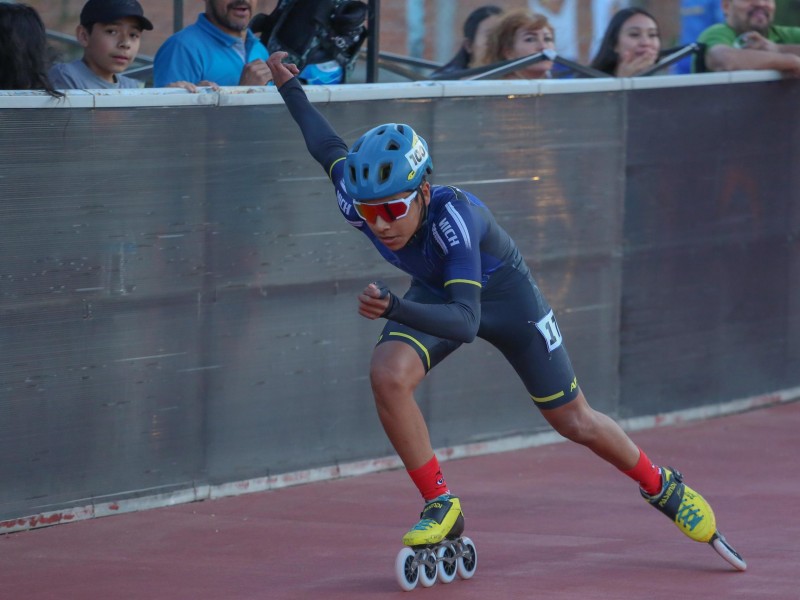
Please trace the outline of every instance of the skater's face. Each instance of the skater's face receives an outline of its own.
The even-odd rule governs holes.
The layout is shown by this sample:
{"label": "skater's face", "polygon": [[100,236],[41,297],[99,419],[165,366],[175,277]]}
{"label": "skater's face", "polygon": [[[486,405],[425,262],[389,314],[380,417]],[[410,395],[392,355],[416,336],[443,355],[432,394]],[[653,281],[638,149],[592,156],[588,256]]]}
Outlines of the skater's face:
{"label": "skater's face", "polygon": [[221,30],[231,35],[240,36],[245,32],[252,16],[252,3],[248,0],[205,0],[206,6],[206,17]]}
{"label": "skater's face", "polygon": [[430,185],[424,181],[417,190],[404,192],[385,198],[366,201],[356,206],[358,211],[376,237],[390,250],[397,251],[403,248],[415,234],[421,224],[426,208],[430,201]]}

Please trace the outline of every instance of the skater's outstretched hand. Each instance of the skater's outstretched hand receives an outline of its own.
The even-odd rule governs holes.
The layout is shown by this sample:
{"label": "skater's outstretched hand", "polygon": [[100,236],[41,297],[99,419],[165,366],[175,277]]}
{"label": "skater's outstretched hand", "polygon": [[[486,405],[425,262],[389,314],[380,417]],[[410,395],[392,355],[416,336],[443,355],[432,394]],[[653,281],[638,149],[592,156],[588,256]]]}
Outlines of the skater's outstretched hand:
{"label": "skater's outstretched hand", "polygon": [[372,320],[382,317],[390,308],[392,300],[391,292],[383,285],[379,283],[369,283],[358,297],[359,305],[358,312],[362,316]]}
{"label": "skater's outstretched hand", "polygon": [[266,62],[272,75],[272,79],[275,85],[279,88],[284,84],[295,76],[300,72],[296,65],[292,63],[284,63],[281,61],[289,55],[285,52],[279,51],[271,54]]}

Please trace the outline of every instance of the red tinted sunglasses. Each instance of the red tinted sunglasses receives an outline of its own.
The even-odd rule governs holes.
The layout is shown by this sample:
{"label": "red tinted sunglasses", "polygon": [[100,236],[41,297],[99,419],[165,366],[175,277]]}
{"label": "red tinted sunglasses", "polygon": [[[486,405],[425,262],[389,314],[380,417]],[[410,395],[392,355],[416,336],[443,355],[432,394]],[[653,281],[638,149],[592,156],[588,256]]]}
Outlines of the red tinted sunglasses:
{"label": "red tinted sunglasses", "polygon": [[369,223],[374,224],[379,216],[386,222],[392,222],[407,216],[411,204],[416,198],[418,194],[418,190],[414,190],[407,197],[376,204],[369,204],[353,200],[353,204],[358,214]]}

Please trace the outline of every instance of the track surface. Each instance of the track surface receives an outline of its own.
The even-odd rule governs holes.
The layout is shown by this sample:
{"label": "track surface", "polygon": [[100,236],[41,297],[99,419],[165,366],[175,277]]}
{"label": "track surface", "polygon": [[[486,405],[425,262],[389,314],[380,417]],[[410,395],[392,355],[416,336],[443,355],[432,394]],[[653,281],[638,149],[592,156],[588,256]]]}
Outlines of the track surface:
{"label": "track surface", "polygon": [[173,599],[346,599],[396,597],[483,599],[523,598],[615,600],[639,599],[724,598],[797,600],[800,596],[800,522],[796,506],[800,493],[797,459],[800,449],[800,402],[731,416],[635,433],[631,436],[656,462],[681,469],[688,484],[703,494],[715,509],[720,528],[748,562],[748,572],[734,572],[709,546],[691,541],[640,498],[634,484],[581,447],[565,443],[443,463],[449,485],[462,498],[468,534],[478,548],[479,564],[474,579],[404,593],[394,581],[393,566],[403,532],[415,521],[422,504],[403,470],[115,516],[0,536],[0,597],[16,600],[73,599],[146,600]]}

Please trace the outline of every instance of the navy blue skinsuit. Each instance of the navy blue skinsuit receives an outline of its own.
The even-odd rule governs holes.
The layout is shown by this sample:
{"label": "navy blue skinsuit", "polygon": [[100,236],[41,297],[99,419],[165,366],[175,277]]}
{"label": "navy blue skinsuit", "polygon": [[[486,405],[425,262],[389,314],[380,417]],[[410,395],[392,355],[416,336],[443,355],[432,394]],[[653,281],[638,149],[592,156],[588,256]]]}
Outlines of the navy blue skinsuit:
{"label": "navy blue skinsuit", "polygon": [[452,186],[431,186],[431,198],[425,221],[406,246],[395,252],[383,245],[356,212],[344,184],[344,166],[348,148],[326,120],[308,101],[296,77],[284,84],[279,90],[302,133],[310,153],[323,167],[334,185],[339,208],[346,220],[367,236],[385,259],[412,277],[411,287],[402,299],[394,296],[379,343],[397,341],[409,344],[419,355],[427,372],[465,342],[471,342],[476,336],[486,340],[499,349],[517,372],[538,407],[548,409],[564,405],[577,396],[578,385],[552,310],[542,295],[513,240],[497,223],[489,209],[475,196]]}

